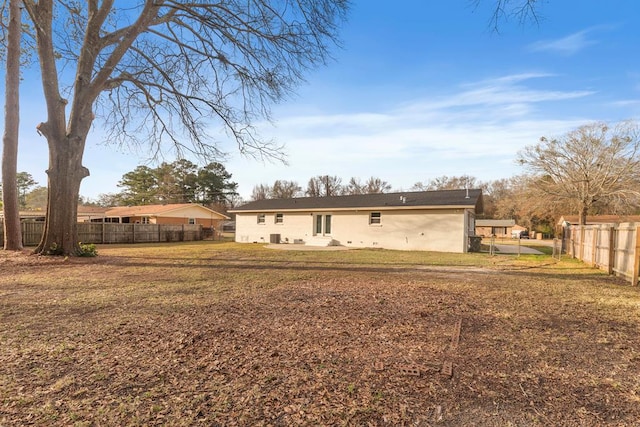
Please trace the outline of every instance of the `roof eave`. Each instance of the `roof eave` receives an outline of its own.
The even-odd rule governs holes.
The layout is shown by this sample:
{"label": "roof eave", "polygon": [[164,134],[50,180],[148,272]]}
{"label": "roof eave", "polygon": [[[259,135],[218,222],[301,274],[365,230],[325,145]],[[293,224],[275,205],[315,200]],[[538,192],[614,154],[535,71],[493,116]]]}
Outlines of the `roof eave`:
{"label": "roof eave", "polygon": [[472,209],[476,210],[476,205],[417,205],[413,206],[376,206],[340,207],[333,208],[329,207],[307,208],[279,208],[259,209],[237,210],[229,210],[229,213],[233,213],[240,214],[245,213],[290,212],[325,212],[348,211],[379,211],[402,210],[428,210],[451,209]]}

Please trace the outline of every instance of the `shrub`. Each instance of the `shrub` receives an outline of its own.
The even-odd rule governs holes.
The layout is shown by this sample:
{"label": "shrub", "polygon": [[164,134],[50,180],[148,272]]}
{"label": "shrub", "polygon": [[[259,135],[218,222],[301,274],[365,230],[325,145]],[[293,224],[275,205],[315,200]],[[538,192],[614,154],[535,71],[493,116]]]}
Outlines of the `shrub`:
{"label": "shrub", "polygon": [[80,243],[80,247],[81,251],[79,255],[79,256],[86,257],[94,257],[98,255],[97,249],[95,245],[96,244],[84,244]]}
{"label": "shrub", "polygon": [[62,253],[62,249],[60,246],[59,248],[56,242],[52,243],[48,250],[46,251],[46,255],[61,255]]}

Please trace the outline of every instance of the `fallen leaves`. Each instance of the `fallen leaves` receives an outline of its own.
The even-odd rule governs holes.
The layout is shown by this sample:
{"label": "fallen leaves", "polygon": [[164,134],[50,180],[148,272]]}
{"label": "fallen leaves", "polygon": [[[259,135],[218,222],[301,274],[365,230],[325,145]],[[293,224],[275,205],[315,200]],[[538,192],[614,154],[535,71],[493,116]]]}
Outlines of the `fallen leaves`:
{"label": "fallen leaves", "polygon": [[[45,269],[31,258],[0,278],[0,424],[58,425],[412,425],[542,425],[615,423],[623,426],[639,417],[638,318],[625,306],[595,304],[590,302],[617,292],[640,301],[639,296],[600,276],[574,276],[568,271],[475,271],[385,267],[349,268],[349,252],[342,253],[339,269],[319,252],[313,260],[292,262],[286,253],[268,255],[269,261],[250,266],[255,252],[184,254],[175,249],[164,254],[158,249],[147,259],[112,254],[102,263],[48,263]],[[386,263],[401,254],[383,252]],[[1,264],[5,272],[13,259]]]}

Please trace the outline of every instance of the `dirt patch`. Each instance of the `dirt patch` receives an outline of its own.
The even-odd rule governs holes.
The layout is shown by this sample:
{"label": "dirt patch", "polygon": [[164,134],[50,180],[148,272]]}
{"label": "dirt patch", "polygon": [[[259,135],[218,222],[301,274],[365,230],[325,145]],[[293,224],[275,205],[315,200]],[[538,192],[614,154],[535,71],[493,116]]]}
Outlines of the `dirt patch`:
{"label": "dirt patch", "polygon": [[[633,425],[640,417],[640,358],[639,331],[640,297],[637,291],[603,275],[567,264],[524,269],[430,266],[403,267],[326,264],[321,251],[313,261],[293,262],[284,252],[270,251],[268,263],[247,252],[197,252],[191,248],[134,254],[108,252],[93,260],[32,257],[4,257],[0,263],[0,424],[5,425],[461,425]],[[390,251],[382,254],[386,258],[403,255]]]}

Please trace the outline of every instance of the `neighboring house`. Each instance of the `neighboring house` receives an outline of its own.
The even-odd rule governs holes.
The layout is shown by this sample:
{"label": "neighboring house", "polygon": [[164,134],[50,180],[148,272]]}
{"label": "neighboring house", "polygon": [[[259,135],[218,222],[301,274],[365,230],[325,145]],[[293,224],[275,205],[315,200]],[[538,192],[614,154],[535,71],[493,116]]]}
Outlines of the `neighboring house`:
{"label": "neighboring house", "polygon": [[251,202],[229,211],[236,214],[236,241],[251,243],[300,243],[323,246],[334,245],[410,250],[422,250],[463,253],[468,251],[469,237],[475,235],[475,216],[483,211],[481,189],[376,194],[282,199],[268,199]]}
{"label": "neighboring house", "polygon": [[[587,215],[586,221],[587,225],[614,224],[633,222],[640,222],[640,215]],[[558,221],[557,225],[561,227],[566,227],[572,225],[579,225],[579,215],[567,215],[565,216],[561,216]]]}
{"label": "neighboring house", "polygon": [[[103,219],[105,213],[108,208],[100,207],[88,206],[78,205],[77,218],[78,222],[86,222],[93,221],[96,219]],[[21,221],[32,222],[45,222],[46,212],[45,210],[29,210],[27,211],[20,211],[19,213]],[[0,209],[0,219],[3,219],[3,214]]]}
{"label": "neighboring house", "polygon": [[[601,225],[608,224],[613,225],[622,223],[639,222],[640,224],[640,215],[587,215],[586,221],[586,225]],[[556,233],[561,236],[564,234],[564,230],[573,225],[579,225],[579,215],[565,215],[560,217],[556,225]]]}
{"label": "neighboring house", "polygon": [[476,235],[484,237],[496,236],[497,237],[511,237],[512,231],[516,225],[515,220],[513,219],[477,219],[475,230]]}
{"label": "neighboring house", "polygon": [[[30,211],[19,211],[19,217],[22,222],[26,221],[30,222],[39,221],[44,221],[45,219],[46,212],[39,210],[34,210]],[[2,209],[0,209],[0,221],[4,221],[4,213]]]}
{"label": "neighboring house", "polygon": [[103,207],[91,206],[79,205],[77,212],[78,222],[102,222],[102,219],[105,218],[106,211],[111,208]]}
{"label": "neighboring house", "polygon": [[527,228],[522,226],[516,225],[512,228],[511,233],[511,237],[516,239],[522,237],[529,238],[529,234]]}
{"label": "neighboring house", "polygon": [[236,225],[235,226],[235,221],[226,221],[222,223],[222,231],[224,232],[228,232],[235,233],[235,229]]}
{"label": "neighboring house", "polygon": [[104,214],[104,218],[100,218],[92,219],[92,222],[128,223],[153,224],[199,224],[205,227],[212,227],[217,230],[221,228],[221,223],[229,219],[227,216],[198,204],[181,204],[152,205],[108,208]]}
{"label": "neighboring house", "polygon": [[[229,217],[201,205],[188,203],[189,204],[173,204],[124,207],[114,207],[110,208],[78,205],[77,217],[79,222],[137,223],[146,224],[199,224],[206,228],[212,227],[216,230],[222,231],[222,223],[229,220]],[[46,211],[20,211],[20,217],[22,221],[45,221]],[[0,219],[2,219],[2,213],[0,209]]]}

